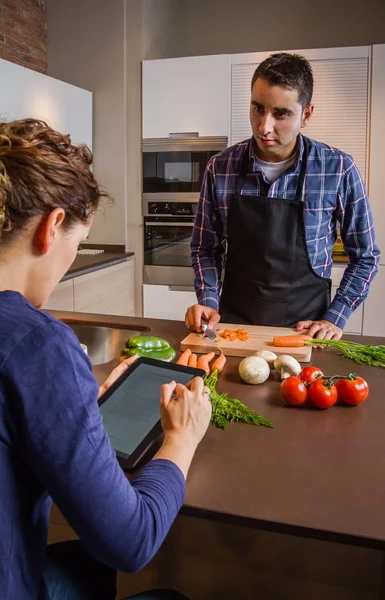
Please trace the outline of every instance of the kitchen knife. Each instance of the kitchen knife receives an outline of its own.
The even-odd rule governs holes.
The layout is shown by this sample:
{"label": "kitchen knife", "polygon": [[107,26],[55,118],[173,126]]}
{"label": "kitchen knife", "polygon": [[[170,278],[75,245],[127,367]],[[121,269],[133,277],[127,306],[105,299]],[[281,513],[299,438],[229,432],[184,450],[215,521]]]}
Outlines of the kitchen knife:
{"label": "kitchen knife", "polygon": [[216,332],[208,326],[208,322],[204,319],[202,317],[201,322],[201,327],[203,332],[209,339],[214,340],[216,339]]}

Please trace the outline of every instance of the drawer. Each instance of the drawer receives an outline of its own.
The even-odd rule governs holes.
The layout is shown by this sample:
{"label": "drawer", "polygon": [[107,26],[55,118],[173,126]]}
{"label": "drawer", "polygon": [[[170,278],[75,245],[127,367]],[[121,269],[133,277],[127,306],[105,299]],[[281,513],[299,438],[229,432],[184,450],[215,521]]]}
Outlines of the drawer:
{"label": "drawer", "polygon": [[197,303],[196,294],[192,287],[185,287],[143,284],[143,293],[144,318],[157,318],[184,321],[185,315],[187,308]]}

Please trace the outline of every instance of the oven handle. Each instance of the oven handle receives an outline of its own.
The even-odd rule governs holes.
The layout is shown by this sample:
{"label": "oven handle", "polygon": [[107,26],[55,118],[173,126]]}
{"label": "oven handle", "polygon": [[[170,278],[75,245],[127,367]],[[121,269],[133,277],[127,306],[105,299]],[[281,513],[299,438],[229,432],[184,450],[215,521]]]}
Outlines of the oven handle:
{"label": "oven handle", "polygon": [[189,227],[193,227],[194,223],[193,222],[189,223],[181,222],[145,222],[146,227],[147,226],[174,226]]}

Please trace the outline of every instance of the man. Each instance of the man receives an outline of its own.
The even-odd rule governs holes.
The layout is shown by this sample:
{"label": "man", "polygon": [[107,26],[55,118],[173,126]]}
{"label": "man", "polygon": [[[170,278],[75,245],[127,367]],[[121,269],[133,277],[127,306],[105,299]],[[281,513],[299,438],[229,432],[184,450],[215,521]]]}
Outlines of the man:
{"label": "man", "polygon": [[[339,339],[350,315],[367,296],[370,284],[378,270],[379,252],[375,239],[371,212],[363,181],[351,157],[343,152],[303,136],[300,131],[310,120],[314,107],[311,103],[313,88],[313,77],[310,63],[297,54],[279,53],[272,55],[258,66],[252,78],[250,116],[253,138],[228,148],[211,159],[207,165],[191,242],[191,251],[198,302],[186,311],[186,324],[190,329],[200,331],[203,317],[214,327],[220,319],[224,322],[273,326],[296,327],[297,331],[308,329],[311,336],[321,339]],[[349,262],[335,297],[331,302],[331,286],[332,250],[336,237],[336,222],[340,223],[342,240],[349,257]]]}

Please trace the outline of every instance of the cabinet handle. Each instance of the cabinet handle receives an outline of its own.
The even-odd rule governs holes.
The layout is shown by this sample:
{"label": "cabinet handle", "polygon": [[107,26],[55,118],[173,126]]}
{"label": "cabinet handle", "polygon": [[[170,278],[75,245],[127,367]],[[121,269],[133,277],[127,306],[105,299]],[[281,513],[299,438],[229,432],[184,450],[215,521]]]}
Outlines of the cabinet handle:
{"label": "cabinet handle", "polygon": [[169,133],[169,138],[172,139],[176,139],[195,138],[199,138],[199,132],[172,132],[174,133]]}
{"label": "cabinet handle", "polygon": [[172,227],[176,226],[181,227],[193,227],[193,222],[189,223],[181,222],[145,222],[146,227],[147,226],[168,226]]}
{"label": "cabinet handle", "polygon": [[193,286],[180,286],[176,285],[174,286],[168,286],[168,290],[171,291],[190,292],[194,292],[195,290]]}

